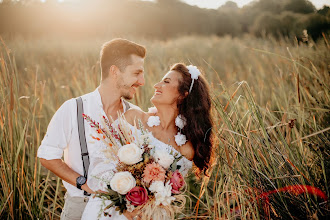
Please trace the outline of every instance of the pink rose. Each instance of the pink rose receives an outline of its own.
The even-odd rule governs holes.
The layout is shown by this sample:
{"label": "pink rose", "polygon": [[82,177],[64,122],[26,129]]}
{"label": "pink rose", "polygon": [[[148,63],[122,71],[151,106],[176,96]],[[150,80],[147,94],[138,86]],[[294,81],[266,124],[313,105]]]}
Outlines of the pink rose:
{"label": "pink rose", "polygon": [[148,193],[146,189],[142,187],[137,186],[133,188],[126,194],[126,199],[131,202],[132,205],[136,206],[144,204],[148,199]]}
{"label": "pink rose", "polygon": [[172,186],[172,190],[171,192],[175,194],[179,194],[181,192],[178,190],[182,189],[185,184],[184,179],[181,173],[177,170],[173,173],[173,174],[170,180],[170,182]]}

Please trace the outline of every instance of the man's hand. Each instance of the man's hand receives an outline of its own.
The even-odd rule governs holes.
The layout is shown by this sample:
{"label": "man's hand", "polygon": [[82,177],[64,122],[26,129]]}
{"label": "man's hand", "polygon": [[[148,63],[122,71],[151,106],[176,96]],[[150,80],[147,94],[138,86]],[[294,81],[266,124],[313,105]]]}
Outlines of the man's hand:
{"label": "man's hand", "polygon": [[92,189],[91,190],[88,186],[86,182],[85,184],[81,186],[81,189],[91,194],[95,194],[95,193]]}
{"label": "man's hand", "polygon": [[134,219],[139,220],[141,219],[139,215],[140,211],[141,210],[135,210],[132,212],[128,212],[126,209],[123,214],[127,219],[132,220],[133,220],[133,218],[136,217],[138,217]]}

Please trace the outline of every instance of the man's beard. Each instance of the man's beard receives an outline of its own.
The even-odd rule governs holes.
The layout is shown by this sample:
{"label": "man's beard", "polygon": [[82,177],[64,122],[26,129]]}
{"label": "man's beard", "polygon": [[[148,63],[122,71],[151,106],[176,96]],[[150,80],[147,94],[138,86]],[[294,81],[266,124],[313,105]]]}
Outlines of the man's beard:
{"label": "man's beard", "polygon": [[133,99],[133,95],[132,95],[128,92],[129,93],[124,93],[120,96],[123,97],[125,99],[129,100]]}
{"label": "man's beard", "polygon": [[121,95],[120,93],[121,97],[123,97],[125,99],[129,100],[133,99],[134,94],[133,96],[129,91],[131,87],[132,86],[130,86],[123,84],[117,84],[117,89],[121,91]]}

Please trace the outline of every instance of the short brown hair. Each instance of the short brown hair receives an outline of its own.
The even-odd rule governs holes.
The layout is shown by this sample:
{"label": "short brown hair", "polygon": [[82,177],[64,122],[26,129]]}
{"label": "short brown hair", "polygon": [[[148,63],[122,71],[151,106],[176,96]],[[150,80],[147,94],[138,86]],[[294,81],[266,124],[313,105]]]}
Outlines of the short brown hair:
{"label": "short brown hair", "polygon": [[112,65],[113,65],[117,66],[122,72],[126,67],[127,65],[131,64],[130,54],[134,54],[143,58],[146,56],[146,48],[143,46],[125,39],[117,38],[103,44],[100,54],[101,77],[102,80],[106,78],[107,78],[109,69]]}

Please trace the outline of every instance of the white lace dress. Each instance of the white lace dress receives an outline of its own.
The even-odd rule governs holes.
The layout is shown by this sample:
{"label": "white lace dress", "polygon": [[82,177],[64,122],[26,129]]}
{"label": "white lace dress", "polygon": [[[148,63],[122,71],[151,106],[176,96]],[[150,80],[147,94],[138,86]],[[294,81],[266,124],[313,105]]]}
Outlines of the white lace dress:
{"label": "white lace dress", "polygon": [[[98,148],[96,148],[89,152],[90,158],[89,177],[87,183],[90,188],[94,191],[107,189],[107,184],[105,180],[110,180],[114,173],[116,165],[115,163],[108,160],[102,152],[102,150],[106,148],[106,144],[100,144]],[[108,209],[109,216],[104,216],[103,209],[110,204],[110,201],[103,202],[102,199],[95,197],[91,196],[87,204],[82,217],[83,220],[90,220],[99,219],[104,220],[108,219],[123,220],[128,220],[124,215],[120,215],[118,211],[113,208]],[[177,150],[170,145],[164,143],[157,139],[150,133],[150,144],[155,146],[156,150],[157,148],[166,149],[169,153],[172,151],[181,155]],[[179,170],[185,177],[192,166],[192,161],[190,161],[184,157],[177,163],[181,166]],[[132,130],[134,135],[136,128],[130,125]],[[138,130],[138,134],[140,135],[140,131]]]}

